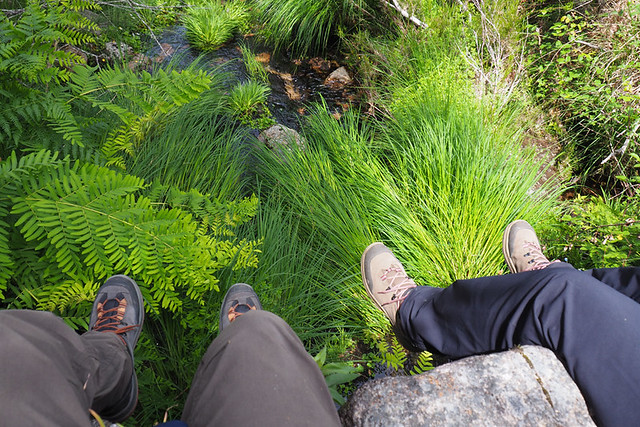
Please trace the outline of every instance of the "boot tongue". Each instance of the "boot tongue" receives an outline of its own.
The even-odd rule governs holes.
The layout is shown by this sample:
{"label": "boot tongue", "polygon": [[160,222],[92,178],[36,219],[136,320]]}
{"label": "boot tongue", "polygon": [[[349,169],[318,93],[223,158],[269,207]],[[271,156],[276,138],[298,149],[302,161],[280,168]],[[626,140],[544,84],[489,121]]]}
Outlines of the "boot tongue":
{"label": "boot tongue", "polygon": [[243,314],[249,312],[251,309],[252,308],[248,305],[244,304],[240,304],[233,310],[238,314]]}

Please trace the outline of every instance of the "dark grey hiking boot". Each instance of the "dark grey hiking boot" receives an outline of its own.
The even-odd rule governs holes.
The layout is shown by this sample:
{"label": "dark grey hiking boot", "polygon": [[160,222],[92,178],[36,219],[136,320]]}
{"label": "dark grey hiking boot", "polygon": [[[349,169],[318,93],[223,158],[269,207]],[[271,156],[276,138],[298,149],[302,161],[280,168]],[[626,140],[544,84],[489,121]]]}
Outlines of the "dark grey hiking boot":
{"label": "dark grey hiking boot", "polygon": [[393,325],[396,323],[396,314],[401,304],[408,295],[412,289],[416,287],[416,283],[407,275],[401,263],[383,243],[375,242],[367,247],[362,255],[361,264],[362,279],[368,294],[377,306],[382,310]]}
{"label": "dark grey hiking boot", "polygon": [[261,310],[262,307],[258,297],[250,285],[242,283],[236,283],[230,287],[225,296],[221,308],[220,313],[219,330],[220,332],[238,317],[252,310]]}
{"label": "dark grey hiking boot", "polygon": [[[117,334],[126,346],[133,362],[133,353],[141,331],[144,319],[144,305],[142,296],[139,288],[135,281],[127,276],[121,275],[116,275],[109,278],[98,290],[91,314],[89,326],[89,330],[93,331]],[[130,391],[111,407],[102,411],[101,416],[113,422],[120,422],[125,420],[134,410],[137,402],[138,392],[137,378],[134,370],[131,381]]]}
{"label": "dark grey hiking boot", "polygon": [[536,234],[534,230],[530,224],[523,220],[517,220],[510,223],[506,228],[503,234],[503,254],[511,272],[516,273],[526,271],[543,269],[552,263],[559,261],[549,261],[543,253]]}

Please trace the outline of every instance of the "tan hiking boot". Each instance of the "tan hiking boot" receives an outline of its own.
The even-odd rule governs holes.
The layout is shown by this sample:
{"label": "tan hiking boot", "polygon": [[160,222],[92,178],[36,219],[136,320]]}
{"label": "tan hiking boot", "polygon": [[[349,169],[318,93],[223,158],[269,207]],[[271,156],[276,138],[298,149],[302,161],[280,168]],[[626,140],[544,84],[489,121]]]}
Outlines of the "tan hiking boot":
{"label": "tan hiking boot", "polygon": [[517,220],[510,223],[506,228],[503,235],[503,254],[511,272],[516,273],[533,270],[538,270],[546,267],[550,264],[558,261],[550,262],[542,252],[536,233],[530,224],[523,220]]}
{"label": "tan hiking boot", "polygon": [[361,264],[362,279],[368,294],[376,304],[386,315],[394,326],[396,322],[396,313],[401,304],[408,295],[412,289],[416,287],[415,283],[406,273],[402,265],[386,246],[379,241],[368,246],[362,255]]}

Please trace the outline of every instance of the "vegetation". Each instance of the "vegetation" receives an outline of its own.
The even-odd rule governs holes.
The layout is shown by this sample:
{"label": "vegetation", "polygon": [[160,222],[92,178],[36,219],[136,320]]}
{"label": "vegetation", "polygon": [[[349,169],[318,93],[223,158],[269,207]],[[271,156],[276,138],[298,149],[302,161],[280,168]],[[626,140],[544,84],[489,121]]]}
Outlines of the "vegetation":
{"label": "vegetation", "polygon": [[203,51],[211,51],[216,49],[221,45],[229,40],[237,30],[243,29],[247,26],[248,20],[248,14],[242,2],[234,1],[223,2],[219,0],[207,1],[194,6],[187,11],[183,18],[183,22],[187,30],[187,37],[192,44]]}
{"label": "vegetation", "polygon": [[250,81],[236,85],[231,91],[229,95],[229,105],[233,114],[236,114],[241,122],[249,127],[262,129],[267,128],[275,123],[271,117],[268,107],[266,105],[267,98],[271,90],[269,87],[256,81],[250,80]]}
{"label": "vegetation", "polygon": [[630,194],[634,193],[626,182],[609,178],[619,175],[635,175],[633,154],[637,154],[637,132],[640,127],[639,114],[640,99],[637,89],[638,68],[637,63],[640,56],[640,44],[636,41],[640,26],[638,6],[633,3],[614,2],[604,7],[570,1],[551,4],[533,2],[528,30],[531,34],[527,46],[530,53],[530,67],[533,79],[534,96],[542,101],[547,107],[556,111],[554,129],[572,155],[577,169],[589,185],[600,185],[610,188],[621,186]]}
{"label": "vegetation", "polygon": [[264,27],[262,33],[268,42],[272,43],[276,50],[289,50],[295,55],[303,56],[307,54],[323,53],[341,33],[348,33],[354,28],[368,25],[366,21],[376,20],[375,9],[377,3],[371,0],[326,0],[322,1],[308,0],[252,0],[261,15],[260,20]]}
{"label": "vegetation", "polygon": [[[524,218],[537,225],[552,254],[584,269],[637,263],[638,231],[638,177],[636,58],[637,9],[629,4],[602,10],[569,2],[558,5],[534,0],[521,9],[513,0],[486,2],[335,0],[311,1],[236,0],[200,2],[186,7],[149,0],[124,10],[113,4],[88,0],[45,2],[4,0],[0,24],[0,220],[0,308],[31,308],[54,311],[81,332],[85,328],[94,293],[109,274],[122,273],[136,277],[147,303],[148,320],[135,355],[140,382],[140,405],[130,424],[153,425],[171,407],[170,417],[178,417],[198,361],[218,331],[210,313],[217,313],[225,289],[236,281],[252,283],[266,309],[276,312],[293,327],[323,370],[335,400],[341,403],[361,371],[370,374],[381,367],[389,374],[415,374],[432,368],[430,354],[408,355],[390,335],[389,321],[367,300],[358,271],[361,253],[371,241],[385,241],[421,285],[446,286],[457,279],[502,273],[505,269],[500,250],[502,228],[513,219]],[[275,154],[256,140],[258,130],[271,125],[269,75],[252,52],[250,32],[284,58],[331,52],[340,54],[361,87],[362,98],[336,120],[324,103],[308,106],[300,125],[304,147],[293,144]],[[123,59],[106,61],[98,52],[110,36],[119,32],[130,47],[141,49],[140,25],[150,34],[179,16],[192,47],[210,53],[238,33],[248,36],[239,48],[249,80],[238,82],[205,56],[182,70],[172,65],[134,72]],[[558,201],[566,188],[559,178],[542,181],[549,162],[525,143],[541,133],[559,138],[574,180],[573,197]],[[533,112],[547,111],[542,126]]]}

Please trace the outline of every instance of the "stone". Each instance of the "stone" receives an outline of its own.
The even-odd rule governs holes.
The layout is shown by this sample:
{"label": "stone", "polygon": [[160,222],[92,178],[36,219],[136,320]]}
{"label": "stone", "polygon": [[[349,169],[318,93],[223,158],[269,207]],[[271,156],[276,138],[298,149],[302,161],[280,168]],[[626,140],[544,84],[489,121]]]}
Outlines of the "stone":
{"label": "stone", "polygon": [[283,150],[290,150],[291,144],[297,144],[302,150],[305,144],[303,139],[298,132],[293,129],[287,127],[280,124],[276,124],[260,133],[258,139],[282,158]]}
{"label": "stone", "polygon": [[503,426],[594,426],[581,393],[554,353],[547,349],[535,346],[524,346],[509,351],[470,357],[439,366],[432,370],[416,376],[388,377],[367,382],[355,392],[339,411],[344,426],[451,426],[455,425],[474,426],[498,425]]}
{"label": "stone", "polygon": [[333,71],[325,80],[323,84],[334,89],[339,89],[350,83],[352,80],[349,74],[344,66],[343,66]]}
{"label": "stone", "polygon": [[128,64],[128,68],[133,71],[143,70],[150,68],[152,61],[149,57],[141,53],[138,53],[133,56],[131,60]]}
{"label": "stone", "polygon": [[171,44],[167,43],[161,43],[160,46],[160,52],[153,60],[154,62],[159,63],[163,62],[167,59],[171,57],[175,51],[175,49]]}
{"label": "stone", "polygon": [[121,59],[125,56],[131,55],[133,52],[132,48],[126,44],[121,42],[119,45],[114,41],[105,43],[105,49],[108,58],[113,59]]}
{"label": "stone", "polygon": [[332,61],[328,60],[318,57],[314,57],[309,60],[309,66],[316,71],[327,72],[331,69],[332,65]]}

